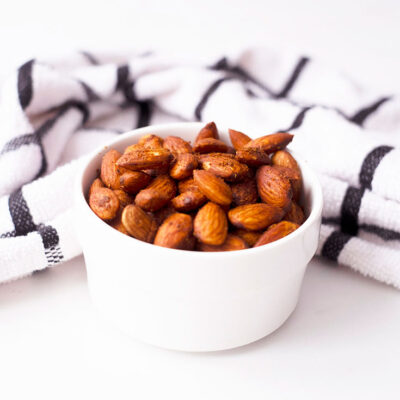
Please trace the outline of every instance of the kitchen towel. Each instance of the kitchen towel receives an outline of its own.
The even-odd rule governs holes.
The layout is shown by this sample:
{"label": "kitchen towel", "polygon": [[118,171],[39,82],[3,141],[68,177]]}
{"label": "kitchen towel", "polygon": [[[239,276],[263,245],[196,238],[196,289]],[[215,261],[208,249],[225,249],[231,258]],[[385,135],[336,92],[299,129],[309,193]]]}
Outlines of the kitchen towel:
{"label": "kitchen towel", "polygon": [[319,173],[324,193],[323,223],[318,251],[320,255],[378,280],[400,288],[400,104],[398,96],[391,94],[380,94],[359,85],[354,80],[306,57],[282,53],[263,48],[253,48],[217,57],[185,57],[151,52],[126,54],[75,52],[56,59],[32,59],[23,64],[2,84],[0,110],[0,282],[8,281],[65,261],[82,253],[72,226],[72,188],[75,175],[86,154],[122,132],[151,124],[176,121],[214,121],[222,127],[230,127],[255,137],[279,131],[292,132],[295,136],[289,148],[301,156]]}

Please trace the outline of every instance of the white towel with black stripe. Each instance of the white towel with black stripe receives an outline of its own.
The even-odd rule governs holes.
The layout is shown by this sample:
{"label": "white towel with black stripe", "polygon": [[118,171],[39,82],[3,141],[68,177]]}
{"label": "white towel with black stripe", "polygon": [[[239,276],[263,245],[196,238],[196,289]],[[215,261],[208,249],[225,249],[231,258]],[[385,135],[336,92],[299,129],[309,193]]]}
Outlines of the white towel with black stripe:
{"label": "white towel with black stripe", "polygon": [[218,57],[176,57],[155,53],[115,55],[78,52],[56,59],[27,61],[3,83],[0,101],[0,236],[0,282],[11,280],[65,261],[82,253],[72,227],[72,186],[77,169],[84,155],[124,131],[151,124],[181,120],[215,121],[222,126],[239,129],[254,137],[278,131],[289,131],[296,136],[289,147],[307,160],[320,175],[324,193],[323,223],[318,254],[379,280],[400,288],[400,125],[400,103],[398,95],[380,94],[361,87],[349,78],[305,57],[256,48]]}

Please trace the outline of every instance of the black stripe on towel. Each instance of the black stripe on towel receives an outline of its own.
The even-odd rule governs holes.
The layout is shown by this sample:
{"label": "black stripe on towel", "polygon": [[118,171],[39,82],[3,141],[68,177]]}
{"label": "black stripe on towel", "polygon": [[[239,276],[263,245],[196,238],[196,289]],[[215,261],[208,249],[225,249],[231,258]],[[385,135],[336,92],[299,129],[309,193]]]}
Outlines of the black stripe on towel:
{"label": "black stripe on towel", "polygon": [[119,90],[123,90],[127,83],[128,83],[129,77],[129,69],[128,65],[122,65],[117,68],[117,73],[116,88],[114,89]]}
{"label": "black stripe on towel", "polygon": [[81,54],[87,59],[90,64],[95,65],[100,65],[100,63],[94,55],[87,51],[81,51]]}
{"label": "black stripe on towel", "polygon": [[364,188],[356,188],[349,186],[342,202],[341,211],[340,216],[341,214],[340,224],[342,232],[353,236],[357,235],[359,227],[358,224],[358,215],[360,208],[362,200],[363,195],[365,190]]}
{"label": "black stripe on towel", "polygon": [[337,262],[341,252],[345,246],[351,238],[351,236],[341,232],[337,231],[333,231],[329,236],[325,242],[322,248],[321,255],[333,261]]}
{"label": "black stripe on towel", "polygon": [[86,94],[87,98],[89,102],[97,101],[101,99],[99,95],[87,84],[84,82],[80,80],[78,82],[80,83]]}
{"label": "black stripe on towel", "polygon": [[19,189],[10,194],[8,203],[10,215],[14,225],[16,234],[18,236],[25,235],[37,229],[33,221],[29,208],[25,199],[22,193],[22,189]]}
{"label": "black stripe on towel", "polygon": [[295,84],[299,77],[301,73],[304,69],[306,65],[309,61],[309,57],[301,57],[297,63],[293,71],[285,84],[280,92],[276,94],[277,99],[278,98],[282,98],[287,97],[287,96]]}
{"label": "black stripe on towel", "polygon": [[230,76],[228,77],[224,77],[220,78],[212,83],[205,92],[196,107],[194,113],[195,116],[198,121],[201,121],[202,117],[202,114],[205,107],[211,96],[215,93],[222,83],[223,83],[234,78]]}
{"label": "black stripe on towel", "polygon": [[400,233],[395,231],[384,228],[378,227],[380,226],[366,224],[362,224],[361,226],[360,224],[360,229],[362,229],[366,231],[374,234],[380,237],[384,240],[386,241],[393,240],[400,240]]}
{"label": "black stripe on towel", "polygon": [[349,118],[351,119],[349,120],[359,125],[363,124],[367,118],[380,108],[380,106],[392,98],[388,97],[384,97],[370,105],[361,109],[357,112],[355,113],[353,117]]}
{"label": "black stripe on towel", "polygon": [[138,116],[136,124],[136,128],[139,128],[144,127],[150,125],[153,109],[152,103],[149,101],[139,101],[138,100],[137,105]]}
{"label": "black stripe on towel", "polygon": [[23,110],[30,104],[33,94],[32,70],[34,60],[32,59],[19,67],[18,72],[18,77],[17,84],[19,101]]}
{"label": "black stripe on towel", "polygon": [[59,246],[59,237],[57,231],[53,227],[43,224],[35,225],[27,203],[22,193],[22,189],[18,189],[9,196],[9,210],[15,229],[15,231],[8,234],[2,235],[2,237],[8,237],[23,236],[35,231],[40,234],[43,244],[48,265],[53,265],[61,261],[64,257]]}
{"label": "black stripe on towel", "polygon": [[394,148],[386,145],[382,145],[372,150],[365,158],[361,167],[359,175],[359,179],[360,185],[366,188],[371,189],[372,182],[374,175],[375,171],[385,155],[389,153]]}
{"label": "black stripe on towel", "polygon": [[254,84],[263,90],[271,96],[275,96],[272,90],[255,78],[247,71],[242,67],[237,65],[235,66],[231,66],[228,61],[226,57],[222,57],[220,60],[210,67],[210,69],[229,72],[231,74],[244,81],[248,81]]}
{"label": "black stripe on towel", "polygon": [[32,133],[28,134],[26,134],[16,137],[5,143],[5,144],[0,152],[0,156],[1,155],[10,151],[13,151],[25,145],[36,144],[38,144],[38,139],[36,135]]}
{"label": "black stripe on towel", "polygon": [[313,106],[309,106],[301,109],[299,113],[297,114],[292,123],[287,129],[280,130],[279,132],[289,132],[300,127],[302,124],[304,120],[306,113],[313,108]]}

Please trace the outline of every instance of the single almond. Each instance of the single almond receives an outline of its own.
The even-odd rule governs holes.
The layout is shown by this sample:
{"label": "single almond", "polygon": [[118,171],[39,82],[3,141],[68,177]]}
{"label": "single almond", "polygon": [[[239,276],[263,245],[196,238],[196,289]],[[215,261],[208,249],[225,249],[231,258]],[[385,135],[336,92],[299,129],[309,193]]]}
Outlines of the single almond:
{"label": "single almond", "polygon": [[138,144],[147,148],[158,148],[163,147],[163,139],[160,137],[156,135],[152,134],[148,134],[143,136],[139,139]]}
{"label": "single almond", "polygon": [[125,191],[130,194],[135,194],[144,188],[150,183],[151,179],[150,175],[140,171],[127,171],[121,175],[119,179],[120,183],[120,187]]}
{"label": "single almond", "polygon": [[222,153],[210,153],[208,154],[204,154],[199,157],[199,162],[202,168],[212,173],[217,176],[222,178],[230,182],[235,182],[243,179],[243,178],[248,176],[248,166],[239,162],[230,155]]}
{"label": "single almond", "polygon": [[225,242],[228,230],[228,222],[225,213],[220,206],[211,202],[209,202],[199,210],[194,220],[194,236],[202,243],[214,245],[220,245]]}
{"label": "single almond", "polygon": [[263,166],[258,169],[256,178],[257,182],[258,192],[263,202],[283,209],[286,211],[290,208],[290,204],[292,197],[292,189],[291,182],[279,171],[277,167],[267,166]]}
{"label": "single almond", "polygon": [[171,153],[167,149],[161,148],[144,148],[133,150],[128,153],[123,154],[116,162],[117,166],[126,168],[133,171],[149,169],[157,168],[161,167],[170,162],[171,157]]}
{"label": "single almond", "polygon": [[243,239],[238,236],[232,234],[228,234],[224,243],[220,245],[211,245],[200,242],[198,244],[197,249],[200,251],[206,252],[229,251],[241,250],[245,249],[249,247]]}
{"label": "single almond", "polygon": [[189,246],[188,239],[192,236],[193,226],[192,219],[189,215],[180,213],[174,213],[167,218],[158,229],[154,242],[154,244],[159,246],[176,249],[185,249]]}
{"label": "single almond", "polygon": [[219,139],[219,136],[217,128],[215,123],[214,122],[210,122],[205,125],[199,132],[196,138],[195,142],[206,138],[210,138]]}
{"label": "single almond", "polygon": [[176,194],[176,185],[174,181],[167,175],[161,175],[156,177],[148,187],[140,191],[136,196],[135,200],[135,204],[147,211],[153,212],[158,210],[165,206]]}
{"label": "single almond", "polygon": [[256,231],[264,229],[268,226],[281,220],[284,214],[282,209],[268,204],[260,203],[253,204],[250,204],[239,206],[230,210],[228,213],[228,217],[231,224],[238,228]]}
{"label": "single almond", "polygon": [[284,220],[295,223],[299,225],[301,225],[305,220],[305,216],[302,208],[294,201],[292,201],[291,206],[291,207],[287,213],[284,217]]}
{"label": "single almond", "polygon": [[243,182],[232,184],[231,187],[233,199],[233,204],[236,206],[255,203],[258,201],[258,197],[257,186],[255,179],[250,179]]}
{"label": "single almond", "polygon": [[120,185],[120,181],[119,180],[121,173],[125,171],[124,168],[117,166],[116,161],[121,157],[121,153],[116,150],[112,149],[105,153],[102,159],[100,176],[102,181],[106,187],[113,189],[119,189]]}
{"label": "single almond", "polygon": [[281,150],[276,152],[272,157],[271,161],[274,166],[289,168],[293,170],[297,173],[296,177],[290,179],[292,184],[293,192],[293,198],[297,201],[299,201],[301,195],[302,187],[302,176],[300,168],[297,162],[294,158],[289,152],[285,150]]}
{"label": "single almond", "polygon": [[258,148],[241,149],[237,150],[236,154],[236,158],[238,161],[247,165],[250,167],[254,167],[256,168],[260,166],[270,164],[271,162],[268,154],[260,149]]}
{"label": "single almond", "polygon": [[302,188],[302,180],[301,173],[294,169],[280,166],[274,166],[274,168],[278,170],[283,177],[287,178],[290,182],[292,187],[293,197],[294,201],[299,201],[300,199]]}
{"label": "single almond", "polygon": [[194,154],[190,153],[180,153],[176,155],[176,160],[171,168],[169,172],[171,177],[177,180],[181,180],[190,177],[192,174],[193,170],[197,168],[198,162],[197,158]]}
{"label": "single almond", "polygon": [[194,170],[193,173],[194,180],[197,185],[202,193],[211,201],[216,203],[220,205],[224,205],[228,206],[232,201],[232,195],[231,188],[220,178],[208,171],[202,170]]}
{"label": "single almond", "polygon": [[237,229],[233,231],[233,233],[243,239],[249,246],[249,247],[253,247],[254,245],[258,240],[262,234],[264,232],[260,231],[250,231],[243,229]]}
{"label": "single almond", "polygon": [[225,143],[218,139],[210,138],[205,138],[203,139],[197,140],[194,146],[193,151],[203,154],[204,153],[210,153],[217,152],[226,153],[228,149],[228,147]]}
{"label": "single almond", "polygon": [[254,246],[255,247],[261,246],[275,241],[280,239],[288,235],[297,229],[299,225],[295,223],[287,221],[282,221],[278,223],[270,226],[261,236],[257,242]]}
{"label": "single almond", "polygon": [[192,153],[193,151],[191,145],[186,141],[179,137],[175,136],[169,136],[164,139],[164,142],[163,147],[168,150],[175,156],[179,154],[188,153]]}
{"label": "single almond", "polygon": [[89,197],[96,189],[100,188],[103,188],[104,186],[104,185],[100,178],[96,178],[92,183],[89,190]]}
{"label": "single almond", "polygon": [[145,242],[152,243],[157,230],[157,224],[153,217],[145,212],[139,207],[135,205],[131,204],[131,205],[126,206],[122,212],[121,219],[123,225],[131,237],[132,236],[137,239]]}
{"label": "single almond", "polygon": [[251,141],[251,138],[242,132],[231,129],[229,129],[229,134],[231,142],[235,150],[238,150],[245,146],[247,143]]}
{"label": "single almond", "polygon": [[172,206],[178,211],[185,212],[189,212],[197,209],[203,205],[207,200],[206,196],[198,190],[188,190],[175,197],[171,202]]}
{"label": "single almond", "polygon": [[120,206],[119,200],[117,196],[111,189],[105,188],[98,188],[92,192],[89,198],[89,205],[90,207],[98,217],[104,220],[110,220],[116,217]]}
{"label": "single almond", "polygon": [[244,148],[258,148],[269,154],[285,148],[293,139],[293,135],[285,132],[277,133],[260,137],[252,140],[245,145]]}

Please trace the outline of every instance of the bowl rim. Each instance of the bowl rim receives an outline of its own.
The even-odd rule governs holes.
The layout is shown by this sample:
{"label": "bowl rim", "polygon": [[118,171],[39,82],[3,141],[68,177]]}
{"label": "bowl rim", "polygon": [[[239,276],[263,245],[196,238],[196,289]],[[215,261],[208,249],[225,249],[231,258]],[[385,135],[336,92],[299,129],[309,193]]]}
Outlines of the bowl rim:
{"label": "bowl rim", "polygon": [[[84,160],[78,171],[75,181],[74,188],[74,208],[82,207],[84,211],[92,219],[94,224],[98,224],[100,230],[108,227],[108,232],[112,235],[117,234],[121,241],[127,240],[127,245],[148,246],[149,250],[155,251],[159,251],[163,254],[172,254],[176,256],[189,256],[202,257],[206,259],[212,257],[223,257],[225,258],[230,256],[239,257],[247,256],[251,252],[252,254],[261,253],[286,244],[304,233],[322,215],[323,199],[322,188],[317,175],[311,167],[300,157],[294,152],[296,160],[300,165],[302,171],[307,171],[308,181],[314,197],[313,205],[306,220],[298,229],[286,236],[278,240],[262,246],[254,247],[237,251],[227,251],[205,252],[189,250],[172,249],[159,246],[149,243],[141,241],[135,238],[124,234],[113,228],[94,214],[87,201],[83,186],[83,178],[89,166],[93,161],[95,157],[130,137],[138,137],[147,133],[162,134],[164,131],[185,128],[198,131],[206,124],[203,122],[175,122],[171,123],[157,124],[131,130],[119,135],[106,143],[100,146],[85,156]],[[218,130],[227,134],[228,129],[219,125]]]}

